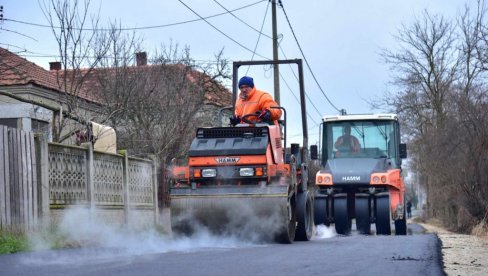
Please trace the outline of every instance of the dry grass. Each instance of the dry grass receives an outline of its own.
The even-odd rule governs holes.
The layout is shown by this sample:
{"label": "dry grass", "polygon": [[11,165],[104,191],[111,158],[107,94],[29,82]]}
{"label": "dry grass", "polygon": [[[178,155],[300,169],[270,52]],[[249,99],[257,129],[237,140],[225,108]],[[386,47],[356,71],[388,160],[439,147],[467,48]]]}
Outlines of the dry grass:
{"label": "dry grass", "polygon": [[473,235],[487,239],[488,239],[488,223],[486,218],[485,218],[475,226],[473,228],[471,232],[472,236]]}

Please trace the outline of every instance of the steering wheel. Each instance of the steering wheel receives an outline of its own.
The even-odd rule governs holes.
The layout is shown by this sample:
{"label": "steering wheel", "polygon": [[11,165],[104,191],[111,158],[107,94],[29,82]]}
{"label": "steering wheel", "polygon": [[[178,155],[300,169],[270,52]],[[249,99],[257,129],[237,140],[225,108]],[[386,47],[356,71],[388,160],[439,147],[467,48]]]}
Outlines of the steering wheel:
{"label": "steering wheel", "polygon": [[345,146],[340,146],[336,147],[339,152],[343,153],[347,152],[351,152],[351,150],[352,152],[351,147]]}
{"label": "steering wheel", "polygon": [[[250,124],[254,124],[262,122],[260,121],[262,120],[258,119],[259,114],[253,113],[249,114],[246,114],[241,117],[241,120],[246,123]],[[255,119],[250,119],[250,118],[254,118]]]}

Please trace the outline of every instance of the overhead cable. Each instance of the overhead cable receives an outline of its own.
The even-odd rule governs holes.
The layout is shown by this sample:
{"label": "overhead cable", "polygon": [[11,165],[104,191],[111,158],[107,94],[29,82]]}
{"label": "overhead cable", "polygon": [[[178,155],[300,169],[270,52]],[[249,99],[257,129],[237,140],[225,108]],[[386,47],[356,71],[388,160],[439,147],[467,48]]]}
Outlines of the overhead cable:
{"label": "overhead cable", "polygon": [[181,0],[178,0],[179,2],[192,12],[203,20],[209,25],[217,31],[244,49],[258,56],[267,60],[272,60],[260,54],[256,53],[254,53],[254,51],[240,43],[233,38],[226,34],[203,17],[195,11],[185,3]]}
{"label": "overhead cable", "polygon": [[[149,26],[121,28],[117,30],[124,31],[130,31],[137,30],[152,29],[168,27],[199,21],[227,14],[230,12],[232,12],[244,9],[253,6],[262,2],[266,1],[268,0],[259,0],[259,1],[225,12],[212,15],[206,17],[202,17],[195,19],[184,21],[165,24]],[[18,20],[8,18],[4,18],[4,21],[8,21],[22,24],[40,27],[48,28],[61,29],[61,26],[54,26],[43,24],[29,22]],[[109,28],[71,28],[72,30],[83,31],[113,31]]]}
{"label": "overhead cable", "polygon": [[[254,58],[257,48],[259,44],[260,39],[262,32],[265,22],[268,11],[270,4],[270,2],[269,1],[263,18],[263,19],[261,27],[259,33],[254,49],[251,59],[251,61],[255,59]],[[250,67],[251,66],[248,66],[246,71],[246,75],[248,74]]]}
{"label": "overhead cable", "polygon": [[[272,37],[262,32],[263,27],[264,23],[264,19],[263,21],[263,25],[262,25],[260,30],[255,29],[254,27],[250,25],[246,22],[238,17],[233,13],[234,9],[233,11],[229,10],[216,0],[212,0],[216,3],[221,7],[228,13],[247,26],[251,29],[266,37],[270,39],[272,39]],[[266,10],[265,17],[266,19],[266,14],[270,4],[269,0],[268,3]]]}
{"label": "overhead cable", "polygon": [[285,10],[281,0],[279,0],[279,3],[282,9],[289,26],[292,33],[300,51],[311,74],[315,82],[324,96],[327,101],[336,111],[340,112],[340,109],[336,107],[325,93],[314,74],[309,64],[299,43],[291,24]]}
{"label": "overhead cable", "polygon": [[[310,103],[314,108],[319,115],[320,118],[322,115],[318,109],[310,98],[306,92],[305,95],[306,97]],[[291,64],[289,64],[290,70],[291,68],[292,73],[297,81],[299,81],[298,77],[295,72],[291,66]],[[286,59],[288,59],[281,46],[279,46],[281,52],[285,58]]]}

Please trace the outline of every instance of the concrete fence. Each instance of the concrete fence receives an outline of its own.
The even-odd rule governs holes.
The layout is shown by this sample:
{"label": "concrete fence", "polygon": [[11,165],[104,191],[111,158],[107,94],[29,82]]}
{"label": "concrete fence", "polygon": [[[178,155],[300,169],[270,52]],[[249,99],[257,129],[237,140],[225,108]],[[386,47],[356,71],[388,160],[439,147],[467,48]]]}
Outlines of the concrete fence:
{"label": "concrete fence", "polygon": [[38,189],[36,163],[36,153],[34,150],[34,136],[31,132],[27,132],[3,126],[0,125],[0,229],[15,231],[32,229],[37,225],[38,219]]}
{"label": "concrete fence", "polygon": [[36,137],[32,134],[0,126],[0,228],[7,230],[25,231],[37,226],[41,219],[43,223],[56,224],[68,208],[77,206],[92,209],[109,224],[130,224],[142,227],[154,224],[158,218],[157,170],[155,161],[135,158],[120,154],[111,154],[94,151],[91,142],[79,147],[47,142],[44,136]]}

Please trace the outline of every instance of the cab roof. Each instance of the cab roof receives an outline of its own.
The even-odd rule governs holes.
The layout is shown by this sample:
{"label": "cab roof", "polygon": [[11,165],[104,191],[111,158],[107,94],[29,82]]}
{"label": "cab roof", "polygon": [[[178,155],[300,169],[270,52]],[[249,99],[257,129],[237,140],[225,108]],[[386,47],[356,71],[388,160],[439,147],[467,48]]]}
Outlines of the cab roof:
{"label": "cab roof", "polygon": [[327,115],[322,118],[323,123],[324,122],[331,122],[350,121],[373,120],[389,120],[398,121],[398,117],[397,114],[349,114],[347,115]]}

